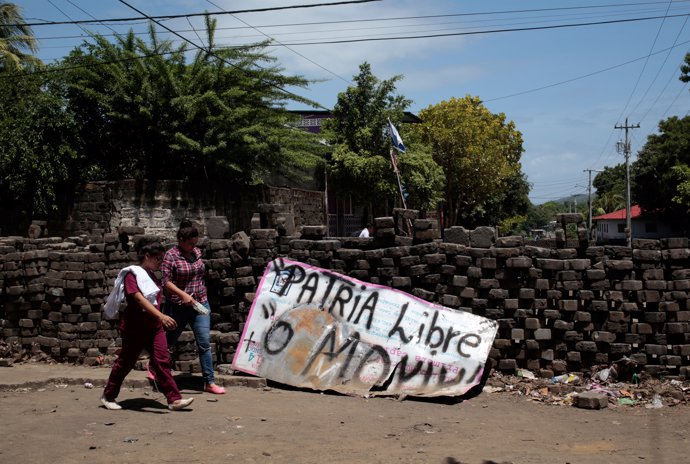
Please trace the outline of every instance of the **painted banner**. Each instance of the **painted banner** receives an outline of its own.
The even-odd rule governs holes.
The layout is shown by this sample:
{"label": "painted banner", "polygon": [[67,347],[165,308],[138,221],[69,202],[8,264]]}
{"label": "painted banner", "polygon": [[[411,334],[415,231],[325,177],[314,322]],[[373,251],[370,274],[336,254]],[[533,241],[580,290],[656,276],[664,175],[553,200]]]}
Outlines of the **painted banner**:
{"label": "painted banner", "polygon": [[278,259],[268,265],[259,285],[233,361],[235,369],[294,386],[362,395],[389,394],[405,394],[419,396],[461,395],[481,381],[485,363],[497,332],[497,323],[483,317],[433,304],[392,288],[367,283],[330,271],[289,260]]}

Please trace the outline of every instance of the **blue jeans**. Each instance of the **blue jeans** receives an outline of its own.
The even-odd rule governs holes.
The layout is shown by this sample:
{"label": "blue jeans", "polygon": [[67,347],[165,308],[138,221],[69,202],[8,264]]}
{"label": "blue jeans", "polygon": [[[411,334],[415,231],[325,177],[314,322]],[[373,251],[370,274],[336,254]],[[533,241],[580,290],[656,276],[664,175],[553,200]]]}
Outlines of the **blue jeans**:
{"label": "blue jeans", "polygon": [[[214,383],[213,355],[211,350],[210,339],[210,313],[203,315],[194,310],[192,306],[167,303],[165,309],[165,313],[176,320],[177,325],[176,329],[166,332],[168,347],[172,348],[175,344],[181,333],[186,327],[188,323],[194,332],[196,345],[200,361],[204,382],[208,384]],[[209,302],[203,303],[203,305],[210,310]]]}

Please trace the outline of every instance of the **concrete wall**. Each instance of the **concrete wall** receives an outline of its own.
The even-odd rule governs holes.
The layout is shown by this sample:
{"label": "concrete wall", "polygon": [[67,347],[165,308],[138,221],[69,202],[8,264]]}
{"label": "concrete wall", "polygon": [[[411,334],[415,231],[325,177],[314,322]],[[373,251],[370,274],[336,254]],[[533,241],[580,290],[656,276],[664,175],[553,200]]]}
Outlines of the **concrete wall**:
{"label": "concrete wall", "polygon": [[114,182],[94,182],[82,186],[77,193],[67,221],[50,223],[47,230],[65,237],[84,235],[90,243],[102,242],[104,234],[120,232],[155,235],[172,239],[182,218],[192,219],[202,232],[216,238],[224,238],[230,231],[251,230],[253,216],[269,212],[268,227],[274,227],[278,218],[291,225],[290,234],[301,226],[320,224],[324,222],[323,192],[264,186],[244,186],[203,182],[126,180]]}

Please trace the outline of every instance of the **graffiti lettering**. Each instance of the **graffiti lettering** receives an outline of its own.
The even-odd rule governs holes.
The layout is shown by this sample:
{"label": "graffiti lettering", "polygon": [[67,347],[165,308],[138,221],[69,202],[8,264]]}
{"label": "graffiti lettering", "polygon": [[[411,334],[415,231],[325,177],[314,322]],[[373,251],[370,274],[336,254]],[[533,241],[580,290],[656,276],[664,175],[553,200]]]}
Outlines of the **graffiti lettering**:
{"label": "graffiti lettering", "polygon": [[[294,335],[294,330],[289,322],[283,321],[277,321],[266,333],[264,340],[263,347],[267,354],[272,355],[278,354],[285,349]],[[277,344],[273,344],[276,340],[277,338]]]}
{"label": "graffiti lettering", "polygon": [[384,367],[379,375],[379,377],[371,384],[378,385],[388,378],[391,365],[390,357],[384,348],[377,345],[373,345],[362,358],[353,376],[355,379],[359,379],[363,370],[366,367],[368,359],[375,355],[378,355]]}
{"label": "graffiti lettering", "polygon": [[[344,361],[339,370],[338,377],[342,379],[345,375],[359,343],[359,333],[355,333],[346,339],[342,345],[336,349],[336,328],[332,327],[327,333],[318,347],[310,357],[303,370],[301,375],[305,375],[311,370],[314,363],[319,355],[323,355],[327,356],[329,361],[332,362],[349,347],[351,347]],[[325,352],[323,350],[327,343],[330,343],[329,347],[329,351]]]}
{"label": "graffiti lettering", "polygon": [[263,304],[262,303],[262,307],[264,318],[267,319],[272,318],[275,316],[277,309],[275,302],[271,301],[267,304],[269,305]]}
{"label": "graffiti lettering", "polygon": [[[333,274],[326,274],[328,281],[321,300],[321,307],[325,310],[336,282],[341,282],[326,310],[332,314],[336,311],[341,318],[345,318],[347,307],[351,306],[347,320],[351,321],[356,312],[353,324],[359,324],[366,312],[368,315],[365,320],[364,325],[367,329],[371,329],[379,296],[377,291],[370,292],[358,312],[357,310],[362,295],[357,295],[354,299],[354,304],[351,304],[355,295],[353,288],[353,283]],[[312,272],[308,274],[298,266],[289,266],[290,274],[287,278],[284,289],[290,285],[299,283],[300,292],[297,298],[297,303],[311,304],[319,293],[322,282],[323,273]],[[361,292],[367,291],[366,287],[362,285]]]}
{"label": "graffiti lettering", "polygon": [[485,362],[497,329],[495,322],[472,314],[448,309],[413,297],[400,291],[358,281],[349,277],[290,260],[276,259],[268,266],[257,291],[240,342],[246,348],[236,351],[234,362],[237,369],[295,386],[337,390],[347,393],[377,394],[402,392],[415,395],[430,396],[464,393],[481,379]]}
{"label": "graffiti lettering", "polygon": [[[453,325],[447,328],[445,333],[440,325],[437,325],[439,314],[438,310],[433,313],[432,319],[424,340],[424,344],[433,350],[431,354],[436,354],[439,347],[443,353],[447,352],[453,338],[460,337],[457,341],[455,348],[460,356],[467,358],[472,355],[464,351],[463,345],[473,348],[480,346],[482,338],[477,334],[473,333],[462,334],[464,333],[454,330]],[[408,336],[401,325],[405,318],[409,303],[404,303],[401,308],[395,323],[387,334],[390,339],[396,336],[405,344],[412,342],[415,337],[412,335]],[[416,339],[418,344],[423,339],[426,327],[425,323],[421,323],[418,328]],[[428,317],[428,312],[423,314]]]}

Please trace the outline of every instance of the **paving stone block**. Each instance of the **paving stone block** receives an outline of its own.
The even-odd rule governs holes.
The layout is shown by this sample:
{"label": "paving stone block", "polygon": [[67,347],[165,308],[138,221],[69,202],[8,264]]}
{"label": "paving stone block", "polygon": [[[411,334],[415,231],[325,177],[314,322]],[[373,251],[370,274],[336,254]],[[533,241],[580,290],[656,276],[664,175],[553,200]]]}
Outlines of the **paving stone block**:
{"label": "paving stone block", "polygon": [[589,409],[598,410],[608,407],[608,397],[604,394],[591,391],[589,392],[584,392],[579,394],[574,397],[574,405],[579,408],[585,409]]}

